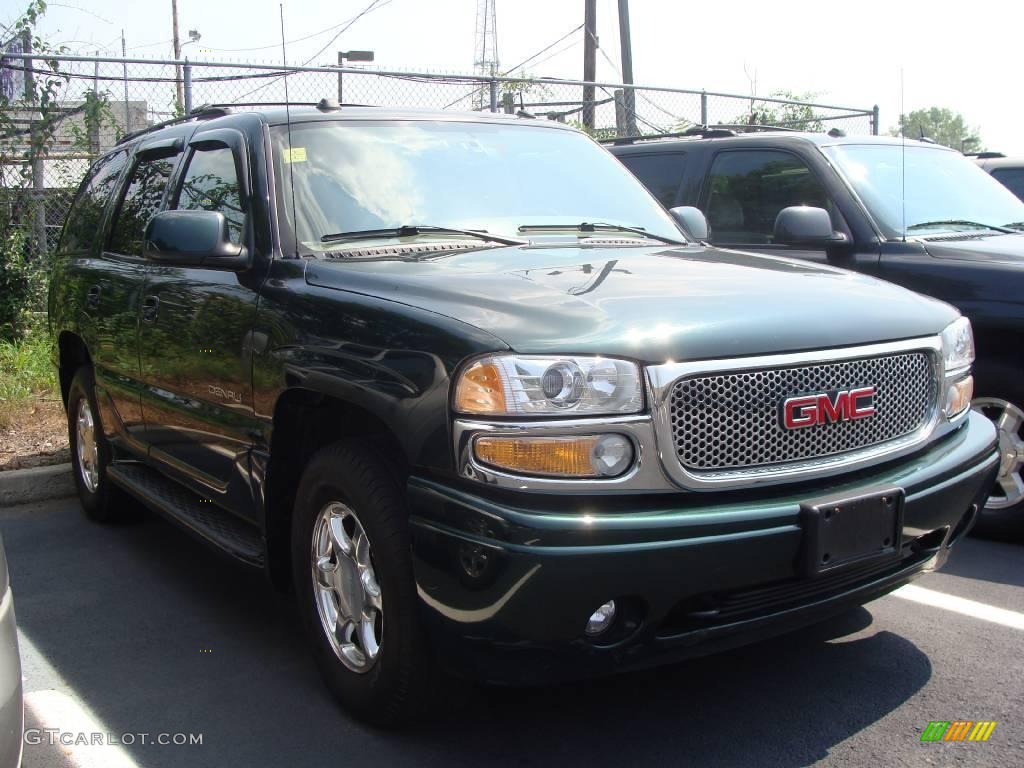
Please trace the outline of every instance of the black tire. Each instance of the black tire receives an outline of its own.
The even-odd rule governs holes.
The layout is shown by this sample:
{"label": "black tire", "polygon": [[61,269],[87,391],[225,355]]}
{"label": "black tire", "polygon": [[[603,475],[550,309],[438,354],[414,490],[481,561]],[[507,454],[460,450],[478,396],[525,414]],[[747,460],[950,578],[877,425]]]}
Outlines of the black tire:
{"label": "black tire", "polygon": [[[296,496],[291,535],[293,578],[300,612],[317,664],[329,688],[346,709],[357,718],[382,727],[394,726],[418,717],[434,671],[417,614],[418,601],[413,573],[407,515],[402,492],[383,462],[373,455],[367,445],[343,440],[318,451],[305,467]],[[381,591],[383,618],[378,655],[366,671],[353,671],[341,661],[320,619],[313,573],[313,541],[320,512],[334,501],[350,507],[370,542],[372,566]]]}
{"label": "black tire", "polygon": [[[988,504],[982,509],[973,532],[981,537],[1009,541],[1024,541],[1024,500],[1010,506],[993,507]],[[975,409],[987,415],[991,418],[998,414],[998,408],[978,407],[983,403],[993,399],[1010,403],[1019,410],[1024,410],[1024,387],[1016,382],[1020,375],[1014,373],[1010,366],[1003,370],[999,370],[996,381],[988,384],[983,392],[975,399]],[[998,502],[1001,491],[997,485],[990,500]],[[1018,431],[1018,438],[1024,438],[1024,427]],[[1015,474],[1020,475],[1020,470]]]}
{"label": "black tire", "polygon": [[[131,517],[132,504],[129,498],[119,489],[113,486],[107,475],[107,469],[111,460],[111,449],[104,436],[95,397],[95,385],[92,371],[89,366],[82,366],[76,371],[69,388],[67,407],[69,441],[73,474],[81,505],[87,517],[94,521],[104,523],[121,522]],[[94,487],[90,488],[85,479],[79,457],[77,421],[79,413],[79,404],[83,401],[87,404],[94,422],[94,437],[96,445],[95,464],[97,479]]]}

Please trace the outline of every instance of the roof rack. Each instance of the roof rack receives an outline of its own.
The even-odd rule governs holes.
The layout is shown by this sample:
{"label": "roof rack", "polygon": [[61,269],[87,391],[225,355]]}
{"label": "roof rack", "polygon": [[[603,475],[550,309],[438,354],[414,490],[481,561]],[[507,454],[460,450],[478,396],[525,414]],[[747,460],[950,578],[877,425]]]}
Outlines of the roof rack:
{"label": "roof rack", "polygon": [[202,120],[225,116],[231,113],[233,109],[259,107],[314,107],[323,111],[332,111],[344,106],[369,107],[374,105],[351,103],[339,103],[332,99],[324,99],[317,102],[245,102],[223,103],[208,103],[195,107],[187,114],[156,123],[125,135],[116,143],[119,145],[158,129],[195,120]]}
{"label": "roof rack", "polygon": [[710,125],[696,125],[684,131],[628,137],[621,137],[602,139],[600,143],[619,145],[626,145],[646,140],[672,138],[722,138],[736,136],[740,133],[755,132],[771,132],[775,131],[786,132],[802,132],[798,129],[788,127],[750,124],[714,124]]}
{"label": "roof rack", "polygon": [[972,157],[979,159],[988,159],[1005,158],[1006,156],[1004,153],[995,151],[980,151],[978,152],[970,152],[964,153],[965,156]]}
{"label": "roof rack", "polygon": [[222,109],[229,110],[233,108],[287,107],[313,107],[324,111],[336,109],[343,107],[373,107],[377,105],[344,102],[340,103],[333,99],[325,98],[315,102],[295,102],[275,101],[216,103],[205,104],[193,111],[209,109]]}
{"label": "roof rack", "polygon": [[156,123],[125,135],[118,140],[117,145],[123,144],[148,133],[162,128],[195,120],[201,120],[224,116],[230,112],[226,105],[204,105],[194,109],[187,114]]}

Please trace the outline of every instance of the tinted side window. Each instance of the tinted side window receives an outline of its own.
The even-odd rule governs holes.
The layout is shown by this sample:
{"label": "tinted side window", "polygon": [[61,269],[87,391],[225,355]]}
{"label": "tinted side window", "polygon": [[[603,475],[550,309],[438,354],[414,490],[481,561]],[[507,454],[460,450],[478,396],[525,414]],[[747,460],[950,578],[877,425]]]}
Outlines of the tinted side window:
{"label": "tinted side window", "polygon": [[676,205],[677,196],[682,180],[686,158],[685,153],[625,155],[618,157],[626,166],[652,193],[667,209]]}
{"label": "tinted side window", "polygon": [[714,159],[708,183],[710,188],[705,207],[714,242],[761,244],[771,244],[775,219],[782,208],[801,204],[831,209],[826,192],[808,167],[796,156],[786,152],[769,150],[724,151]]}
{"label": "tinted side window", "polygon": [[116,188],[119,176],[127,161],[127,153],[122,151],[103,157],[95,163],[70,210],[65,224],[60,247],[61,251],[76,251],[88,249],[99,235],[99,231],[105,206]]}
{"label": "tinted side window", "polygon": [[1024,168],[1004,168],[993,170],[992,175],[1005,186],[1016,195],[1019,199],[1024,200]]}
{"label": "tinted side window", "polygon": [[203,210],[221,212],[226,217],[232,242],[240,245],[244,228],[245,214],[242,207],[240,189],[233,153],[228,147],[196,152],[192,154],[183,180],[176,208],[187,210]]}
{"label": "tinted side window", "polygon": [[145,227],[152,216],[159,211],[168,182],[174,167],[174,158],[161,158],[140,161],[133,170],[128,188],[117,212],[112,230],[108,248],[112,252],[129,255],[142,256]]}

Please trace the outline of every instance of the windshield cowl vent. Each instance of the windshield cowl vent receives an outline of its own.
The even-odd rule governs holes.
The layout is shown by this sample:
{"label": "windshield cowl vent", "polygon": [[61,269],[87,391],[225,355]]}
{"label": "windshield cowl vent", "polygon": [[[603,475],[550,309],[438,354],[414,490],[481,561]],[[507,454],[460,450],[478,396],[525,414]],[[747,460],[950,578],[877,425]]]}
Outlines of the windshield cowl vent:
{"label": "windshield cowl vent", "polygon": [[995,233],[987,232],[981,233],[956,233],[921,237],[921,239],[928,242],[951,242],[975,240],[992,236]]}
{"label": "windshield cowl vent", "polygon": [[339,259],[384,257],[426,253],[447,252],[462,250],[475,250],[485,248],[494,248],[494,244],[483,242],[447,242],[443,243],[428,243],[368,246],[364,246],[356,248],[346,247],[323,252],[323,257]]}

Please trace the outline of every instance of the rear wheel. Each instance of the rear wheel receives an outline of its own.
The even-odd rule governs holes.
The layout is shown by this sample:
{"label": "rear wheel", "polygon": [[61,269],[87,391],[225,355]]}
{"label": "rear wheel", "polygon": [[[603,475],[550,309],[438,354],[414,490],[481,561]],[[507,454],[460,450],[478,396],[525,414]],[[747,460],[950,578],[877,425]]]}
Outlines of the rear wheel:
{"label": "rear wheel", "polygon": [[106,471],[110,463],[111,452],[102,430],[95,398],[95,387],[92,369],[83,365],[76,371],[69,388],[67,410],[72,468],[80,502],[87,517],[98,522],[113,522],[127,518],[131,506],[127,497],[111,484]]}
{"label": "rear wheel", "polygon": [[1016,538],[1024,535],[1024,411],[1021,407],[1022,401],[1016,403],[993,397],[983,397],[973,400],[973,408],[993,421],[998,430],[1000,458],[999,475],[977,523],[976,530],[983,535],[1000,538]]}
{"label": "rear wheel", "polygon": [[338,700],[355,716],[378,725],[394,725],[417,715],[433,668],[417,618],[417,602],[406,513],[401,491],[384,464],[363,445],[345,440],[322,449],[312,459],[303,473],[296,499],[292,527],[292,566],[300,610],[321,674]]}

